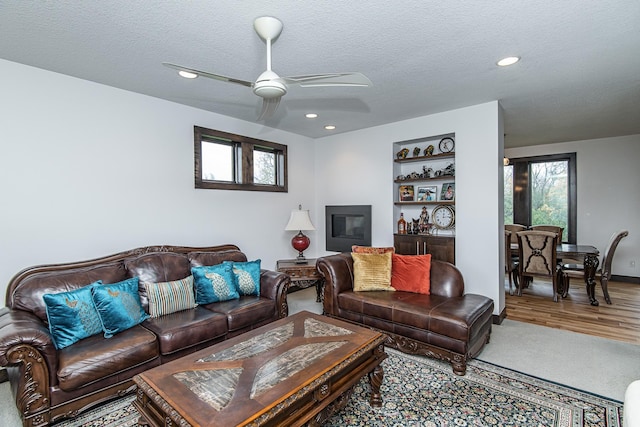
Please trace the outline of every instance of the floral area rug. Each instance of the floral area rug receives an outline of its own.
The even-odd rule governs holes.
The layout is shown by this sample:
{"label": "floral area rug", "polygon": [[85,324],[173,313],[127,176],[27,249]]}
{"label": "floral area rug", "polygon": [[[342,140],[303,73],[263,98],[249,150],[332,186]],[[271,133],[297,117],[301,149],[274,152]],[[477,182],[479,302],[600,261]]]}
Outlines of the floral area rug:
{"label": "floral area rug", "polygon": [[515,427],[536,426],[557,426],[561,427],[592,426],[620,427],[622,423],[622,403],[477,360],[473,360],[468,364],[466,376],[454,375],[450,364],[420,356],[406,355],[391,349],[385,349],[389,357],[383,362],[384,378],[381,389],[384,405],[380,408],[369,407],[369,386],[366,378],[356,385],[348,405],[325,423],[324,427],[335,426],[418,426],[425,427],[458,426],[511,426]]}
{"label": "floral area rug", "polygon": [[[389,357],[383,362],[384,378],[381,388],[383,407],[373,409],[368,402],[370,391],[366,376],[355,386],[349,404],[325,423],[325,427],[351,426],[384,427],[416,426],[427,427],[459,426],[568,427],[618,427],[622,426],[622,403],[477,360],[473,360],[468,364],[466,376],[454,375],[450,364],[425,357],[407,355],[391,349],[385,349]],[[131,395],[95,409],[73,420],[56,424],[56,427],[127,427],[137,425],[138,413],[131,403],[135,396]]]}

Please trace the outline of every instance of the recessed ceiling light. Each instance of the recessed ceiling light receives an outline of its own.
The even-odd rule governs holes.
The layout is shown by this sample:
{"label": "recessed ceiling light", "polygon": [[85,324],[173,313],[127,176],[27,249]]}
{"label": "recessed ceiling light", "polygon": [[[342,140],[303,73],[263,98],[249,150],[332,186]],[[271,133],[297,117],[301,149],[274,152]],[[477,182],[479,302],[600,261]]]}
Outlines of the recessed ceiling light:
{"label": "recessed ceiling light", "polygon": [[326,125],[324,128],[327,130],[333,130],[337,127],[334,125]]}
{"label": "recessed ceiling light", "polygon": [[514,56],[510,56],[512,57],[506,57],[498,61],[497,64],[499,66],[507,66],[512,65],[516,63],[520,60],[520,57]]}
{"label": "recessed ceiling light", "polygon": [[194,79],[198,77],[198,74],[193,73],[186,71],[182,70],[177,73],[180,75],[180,76],[188,79]]}
{"label": "recessed ceiling light", "polygon": [[305,117],[310,119],[314,118],[317,118],[318,116],[318,114],[314,113],[308,113],[304,115],[306,116]]}

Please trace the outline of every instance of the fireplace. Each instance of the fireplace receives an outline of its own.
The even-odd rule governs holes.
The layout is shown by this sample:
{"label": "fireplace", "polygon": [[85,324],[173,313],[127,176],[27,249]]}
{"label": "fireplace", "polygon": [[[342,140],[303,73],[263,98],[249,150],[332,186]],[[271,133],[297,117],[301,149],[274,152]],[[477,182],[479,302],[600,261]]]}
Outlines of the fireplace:
{"label": "fireplace", "polygon": [[371,205],[346,205],[344,206],[325,206],[326,228],[326,251],[351,252],[352,245],[371,246]]}

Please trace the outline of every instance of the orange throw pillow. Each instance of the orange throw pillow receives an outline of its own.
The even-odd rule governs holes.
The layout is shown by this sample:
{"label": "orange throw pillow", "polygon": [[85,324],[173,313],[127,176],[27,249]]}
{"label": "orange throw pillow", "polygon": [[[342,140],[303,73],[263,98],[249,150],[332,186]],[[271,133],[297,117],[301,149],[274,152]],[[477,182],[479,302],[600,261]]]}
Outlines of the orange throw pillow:
{"label": "orange throw pillow", "polygon": [[382,254],[390,252],[392,253],[396,252],[394,247],[373,247],[353,245],[352,250],[353,253],[376,254]]}
{"label": "orange throw pillow", "polygon": [[423,255],[400,255],[392,253],[392,269],[391,286],[398,291],[404,291],[429,295],[430,293],[430,280],[431,254]]}

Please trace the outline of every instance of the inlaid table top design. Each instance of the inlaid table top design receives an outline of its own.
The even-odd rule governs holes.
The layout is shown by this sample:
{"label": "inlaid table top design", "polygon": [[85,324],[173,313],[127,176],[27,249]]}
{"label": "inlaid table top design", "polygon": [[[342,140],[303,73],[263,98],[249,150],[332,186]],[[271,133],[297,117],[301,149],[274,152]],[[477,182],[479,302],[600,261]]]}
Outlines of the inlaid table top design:
{"label": "inlaid table top design", "polygon": [[383,346],[384,335],[346,322],[303,311],[142,373],[133,378],[139,388],[134,404],[141,414],[140,423],[155,426],[201,426],[218,425],[222,426],[295,425],[319,425],[347,404],[352,387],[367,373],[371,387],[371,404],[379,406],[382,401],[379,389],[383,379],[381,363],[386,357]]}

